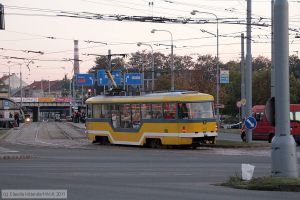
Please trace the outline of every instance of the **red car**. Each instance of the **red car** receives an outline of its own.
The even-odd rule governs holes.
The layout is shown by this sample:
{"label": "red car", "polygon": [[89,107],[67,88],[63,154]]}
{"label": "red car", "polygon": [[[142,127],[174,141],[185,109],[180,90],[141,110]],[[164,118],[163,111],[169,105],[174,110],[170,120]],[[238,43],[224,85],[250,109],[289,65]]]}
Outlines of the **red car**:
{"label": "red car", "polygon": [[[265,105],[257,105],[252,108],[252,116],[255,118],[257,122],[257,126],[252,131],[252,139],[255,140],[266,140],[271,143],[273,137],[275,134],[275,128],[267,119],[265,115]],[[290,119],[291,133],[293,136],[298,145],[300,145],[300,104],[290,104]],[[246,129],[244,125],[241,130],[241,137],[243,141],[246,141]]]}

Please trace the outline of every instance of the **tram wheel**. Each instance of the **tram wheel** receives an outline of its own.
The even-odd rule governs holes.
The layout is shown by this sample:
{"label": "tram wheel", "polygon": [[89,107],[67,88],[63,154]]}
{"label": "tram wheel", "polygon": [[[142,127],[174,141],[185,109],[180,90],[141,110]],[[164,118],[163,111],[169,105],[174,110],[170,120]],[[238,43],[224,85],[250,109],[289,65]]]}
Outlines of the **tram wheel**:
{"label": "tram wheel", "polygon": [[161,140],[159,139],[150,139],[149,144],[150,147],[153,148],[157,148],[155,149],[160,148],[162,147],[162,145]]}
{"label": "tram wheel", "polygon": [[106,145],[110,144],[110,142],[107,136],[96,136],[95,139],[96,140],[92,143],[98,143],[102,145]]}

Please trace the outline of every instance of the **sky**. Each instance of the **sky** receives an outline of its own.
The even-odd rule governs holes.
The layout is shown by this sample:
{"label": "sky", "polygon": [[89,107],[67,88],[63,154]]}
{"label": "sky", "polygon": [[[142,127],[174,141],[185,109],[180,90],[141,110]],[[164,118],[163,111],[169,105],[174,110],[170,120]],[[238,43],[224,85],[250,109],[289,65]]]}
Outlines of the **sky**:
{"label": "sky", "polygon": [[[101,14],[105,16],[111,15],[144,16],[175,18],[187,18],[203,20],[210,22],[216,21],[214,15],[201,12],[207,12],[215,14],[219,19],[219,56],[222,63],[231,60],[240,61],[241,43],[240,35],[246,31],[246,26],[239,24],[226,24],[221,22],[226,20],[237,21],[245,21],[247,2],[242,0],[112,0],[2,0],[0,2],[5,8],[5,30],[0,30],[0,76],[10,71],[19,75],[20,67],[25,82],[30,83],[41,80],[61,80],[66,73],[69,79],[72,75],[73,63],[65,60],[73,59],[73,40],[79,40],[80,73],[85,73],[94,65],[95,57],[87,54],[94,54],[107,55],[109,48],[113,54],[128,54],[143,50],[151,51],[149,46],[137,46],[138,42],[151,44],[155,52],[161,52],[165,54],[170,54],[171,35],[166,31],[151,33],[152,29],[168,30],[172,33],[174,45],[174,55],[189,55],[195,58],[199,55],[209,54],[216,56],[217,49],[216,36],[216,23],[198,24],[169,24],[142,22],[130,22],[110,20],[88,19],[60,16],[75,13],[85,17],[89,13]],[[271,51],[270,39],[271,35],[270,27],[253,26],[252,31],[253,40],[252,47],[252,53],[253,57],[261,56],[270,57]],[[300,31],[300,0],[289,0],[289,26],[296,31],[290,31],[290,54],[298,54],[300,50],[300,38],[294,38]],[[252,22],[270,24],[271,8],[271,0],[252,0]],[[29,60],[5,59],[8,57],[21,57]],[[200,12],[195,15],[189,14],[196,9]],[[31,63],[31,59],[38,59]],[[44,52],[42,54],[32,52]],[[29,69],[25,66],[28,64]]]}

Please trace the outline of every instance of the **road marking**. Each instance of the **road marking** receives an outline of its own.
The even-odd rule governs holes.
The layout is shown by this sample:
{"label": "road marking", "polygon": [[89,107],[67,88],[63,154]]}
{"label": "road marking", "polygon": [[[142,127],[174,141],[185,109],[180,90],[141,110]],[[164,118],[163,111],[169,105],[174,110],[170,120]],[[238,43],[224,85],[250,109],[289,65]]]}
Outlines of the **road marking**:
{"label": "road marking", "polygon": [[0,152],[3,153],[16,153],[20,151],[18,151],[9,149],[2,147],[0,147]]}

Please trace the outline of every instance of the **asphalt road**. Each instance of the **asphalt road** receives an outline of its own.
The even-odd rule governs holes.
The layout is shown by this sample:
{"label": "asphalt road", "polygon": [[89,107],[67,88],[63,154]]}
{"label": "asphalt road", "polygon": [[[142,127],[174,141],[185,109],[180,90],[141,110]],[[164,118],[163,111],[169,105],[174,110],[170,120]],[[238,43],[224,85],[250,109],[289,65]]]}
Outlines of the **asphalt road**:
{"label": "asphalt road", "polygon": [[[66,189],[68,193],[68,199],[173,199],[204,199],[211,200],[220,199],[224,200],[257,199],[281,200],[286,199],[299,199],[299,193],[289,192],[251,191],[233,189],[215,185],[227,180],[229,176],[241,175],[241,163],[249,163],[256,166],[254,176],[269,176],[271,169],[269,149],[237,149],[201,148],[196,150],[176,149],[153,149],[137,147],[119,146],[104,146],[92,144],[76,137],[81,133],[75,133],[78,129],[71,130],[71,125],[68,129],[73,133],[74,138],[62,137],[60,132],[50,131],[56,129],[54,124],[49,125],[48,139],[42,132],[46,132],[48,124],[43,124],[43,131],[38,134],[38,140],[49,143],[29,142],[32,136],[28,136],[25,144],[10,136],[0,142],[0,153],[11,154],[15,153],[31,155],[31,159],[9,160],[0,160],[0,189]],[[30,135],[30,131],[24,133]],[[298,164],[300,159],[298,152]]]}

